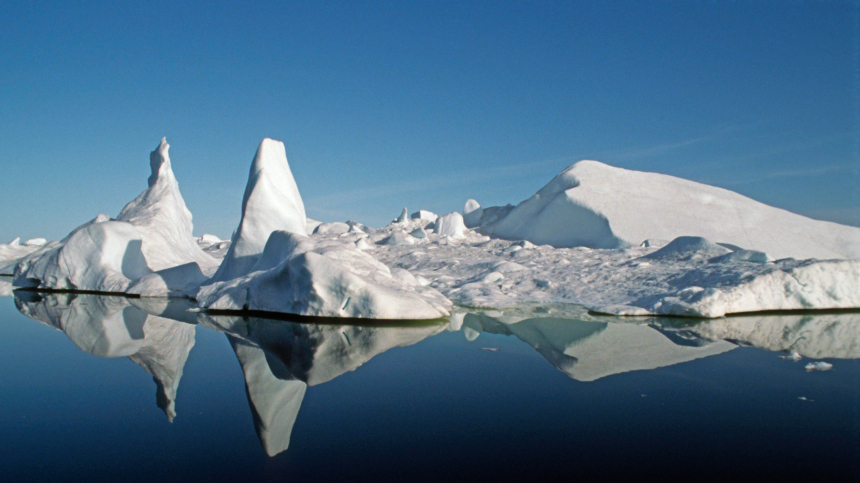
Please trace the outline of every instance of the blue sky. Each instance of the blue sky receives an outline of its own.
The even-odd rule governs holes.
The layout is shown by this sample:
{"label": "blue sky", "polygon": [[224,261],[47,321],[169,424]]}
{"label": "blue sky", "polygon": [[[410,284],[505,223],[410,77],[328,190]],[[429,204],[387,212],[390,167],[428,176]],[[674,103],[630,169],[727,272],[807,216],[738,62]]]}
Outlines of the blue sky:
{"label": "blue sky", "polygon": [[665,173],[734,190],[759,201],[818,218],[860,225],[860,5],[849,1],[455,2],[68,2],[6,1],[0,4],[0,134],[4,207],[0,212],[0,240],[41,236],[57,239],[101,212],[114,216],[147,185],[149,154],[166,135],[174,168],[198,235],[205,232],[227,237],[236,225],[249,166],[261,138],[282,139],[309,216],[327,221],[352,219],[377,226],[387,223],[404,207],[445,213],[461,209],[469,197],[485,206],[518,202],[530,196],[566,166],[580,159],[595,159],[620,167]]}

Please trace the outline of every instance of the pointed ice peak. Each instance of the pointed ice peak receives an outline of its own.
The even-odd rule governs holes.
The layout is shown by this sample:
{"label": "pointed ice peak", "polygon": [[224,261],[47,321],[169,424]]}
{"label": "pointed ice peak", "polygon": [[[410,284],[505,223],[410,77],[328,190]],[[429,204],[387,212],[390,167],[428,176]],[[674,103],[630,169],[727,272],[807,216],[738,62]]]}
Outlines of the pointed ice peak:
{"label": "pointed ice peak", "polygon": [[163,137],[158,147],[150,153],[151,175],[148,180],[148,187],[136,198],[125,206],[116,219],[134,225],[143,236],[143,251],[149,265],[155,271],[195,262],[203,270],[214,269],[217,261],[202,251],[197,245],[193,237],[192,215],[187,208],[172,170],[168,153],[169,145]]}
{"label": "pointed ice peak", "polygon": [[231,245],[212,281],[223,281],[247,274],[260,257],[271,233],[277,230],[281,230],[300,235],[307,236],[305,207],[288,163],[283,142],[266,138],[260,143],[252,163],[242,203],[242,216],[239,226],[233,235]]}
{"label": "pointed ice peak", "polygon": [[251,171],[252,176],[258,173],[265,168],[281,169],[286,162],[286,153],[284,143],[268,138],[264,138],[259,145],[252,164]]}
{"label": "pointed ice peak", "polygon": [[172,176],[172,171],[168,151],[170,146],[166,141],[166,137],[163,137],[159,145],[150,155],[151,174],[148,180],[148,184],[150,187],[154,185],[162,175],[168,174],[168,171]]}
{"label": "pointed ice peak", "polygon": [[395,223],[401,223],[405,222],[408,218],[408,211],[406,207],[404,207],[400,215],[395,219]]}

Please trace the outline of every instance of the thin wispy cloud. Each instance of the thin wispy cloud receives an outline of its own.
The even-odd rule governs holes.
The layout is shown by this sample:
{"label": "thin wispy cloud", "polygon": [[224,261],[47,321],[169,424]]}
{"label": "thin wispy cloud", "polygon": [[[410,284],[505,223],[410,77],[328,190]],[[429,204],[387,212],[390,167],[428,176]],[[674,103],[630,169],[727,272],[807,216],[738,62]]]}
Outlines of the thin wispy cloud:
{"label": "thin wispy cloud", "polygon": [[650,146],[634,147],[608,151],[600,153],[598,155],[604,159],[615,161],[627,161],[667,154],[675,151],[680,150],[701,144],[716,141],[725,138],[736,133],[749,130],[762,125],[760,122],[728,126],[718,128],[708,134],[684,140],[676,141]]}

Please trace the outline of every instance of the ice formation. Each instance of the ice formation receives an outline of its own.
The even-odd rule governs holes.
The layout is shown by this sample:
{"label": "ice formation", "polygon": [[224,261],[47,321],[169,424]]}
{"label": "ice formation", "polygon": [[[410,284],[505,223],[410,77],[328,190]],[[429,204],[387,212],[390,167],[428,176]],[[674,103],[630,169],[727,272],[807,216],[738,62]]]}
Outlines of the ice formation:
{"label": "ice formation", "polygon": [[326,223],[308,219],[282,143],[265,138],[254,156],[244,195],[239,226],[229,241],[210,235],[193,239],[191,217],[178,190],[164,139],[150,157],[152,172],[147,189],[124,208],[115,221],[102,214],[57,243],[36,239],[0,245],[0,273],[13,273],[14,286],[57,290],[117,292],[148,297],[190,297],[200,309],[275,312],[318,316],[405,319],[437,318],[449,313],[453,305],[507,309],[525,303],[576,303],[596,312],[617,315],[674,315],[715,318],[729,314],[774,310],[860,308],[860,259],[860,229],[807,219],[757,202],[728,191],[663,175],[624,170],[585,160],[564,170],[532,197],[516,206],[484,207],[471,198],[460,212],[439,216],[421,209],[408,218],[406,209],[390,224],[377,230],[354,221]]}
{"label": "ice formation", "polygon": [[133,281],[151,273],[142,250],[142,234],[130,223],[110,220],[106,215],[100,215],[91,221],[79,227],[59,242],[50,242],[35,252],[25,257],[16,265],[13,281],[14,286],[44,289],[107,292],[125,292]]}
{"label": "ice formation", "polygon": [[363,317],[381,319],[431,319],[448,315],[451,305],[450,301],[433,289],[407,284],[392,275],[389,268],[353,244],[334,240],[326,242],[285,231],[275,231],[271,235],[258,261],[245,276],[203,286],[197,295],[199,307],[214,310],[246,310],[337,317]]}
{"label": "ice formation", "polygon": [[461,239],[466,238],[465,234],[467,229],[460,214],[455,212],[439,217],[435,222],[434,232],[441,236],[447,236]]}
{"label": "ice formation", "polygon": [[151,174],[148,180],[148,188],[124,207],[117,217],[117,221],[129,223],[140,231],[142,240],[142,250],[150,269],[157,271],[190,263],[196,263],[202,272],[212,272],[219,263],[199,248],[193,237],[192,215],[186,206],[173,172],[168,152],[169,148],[166,138],[162,138],[160,144],[150,155]]}
{"label": "ice formation", "polygon": [[12,275],[16,264],[23,258],[37,250],[47,242],[44,238],[34,239],[29,240],[24,243],[20,243],[20,238],[15,238],[7,244],[0,244],[0,275]]}
{"label": "ice formation", "polygon": [[506,239],[525,239],[537,244],[547,244],[557,247],[621,248],[638,245],[648,239],[672,240],[680,236],[694,235],[746,249],[762,251],[776,258],[860,258],[860,229],[811,219],[763,204],[727,190],[661,174],[641,172],[612,167],[595,161],[580,161],[567,168],[529,199],[519,204],[506,215],[493,221],[485,209],[480,224],[482,232]]}
{"label": "ice formation", "polygon": [[184,291],[203,282],[217,267],[218,261],[200,249],[192,236],[192,218],[179,191],[168,154],[169,146],[164,138],[150,157],[151,174],[148,180],[148,187],[134,200],[126,205],[114,221],[103,215],[79,227],[61,241],[44,243],[39,249],[17,261],[14,273],[14,285],[22,287],[34,287],[43,289],[109,292],[124,292],[149,296],[181,295]]}
{"label": "ice formation", "polygon": [[439,216],[434,213],[426,210],[419,210],[410,216],[411,219],[416,219],[427,220],[432,222],[436,220]]}
{"label": "ice formation", "polygon": [[472,199],[468,199],[464,207],[463,212],[464,223],[467,228],[474,228],[480,226],[483,215],[483,210],[476,200]]}
{"label": "ice formation", "polygon": [[484,307],[509,308],[525,302],[580,304],[599,312],[620,315],[664,314],[703,317],[719,317],[730,313],[780,310],[860,307],[860,260],[783,260],[765,263],[727,257],[731,250],[700,238],[686,237],[668,244],[662,252],[654,248],[639,247],[613,250],[595,250],[587,248],[555,248],[496,239],[488,240],[469,230],[466,239],[454,243],[431,232],[426,243],[418,246],[387,246],[374,252],[374,256],[392,268],[403,268],[430,281],[431,286],[459,305]]}
{"label": "ice formation", "polygon": [[212,281],[225,281],[248,274],[261,255],[271,232],[278,230],[282,230],[301,235],[307,235],[307,219],[303,202],[286,158],[285,148],[282,142],[266,138],[260,144],[252,163],[242,203],[242,214],[240,223],[232,238],[232,243]]}

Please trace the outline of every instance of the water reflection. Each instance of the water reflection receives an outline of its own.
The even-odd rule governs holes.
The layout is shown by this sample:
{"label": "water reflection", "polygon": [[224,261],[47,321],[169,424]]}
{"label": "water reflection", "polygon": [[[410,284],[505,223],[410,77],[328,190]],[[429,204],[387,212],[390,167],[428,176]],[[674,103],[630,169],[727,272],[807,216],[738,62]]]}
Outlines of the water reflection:
{"label": "water reflection", "polygon": [[657,322],[663,331],[686,337],[695,337],[711,340],[726,340],[771,351],[797,352],[802,356],[815,359],[829,358],[850,359],[860,358],[860,313],[845,312],[837,313],[816,313],[775,315],[752,315],[731,317],[690,322],[683,319],[664,319]]}
{"label": "water reflection", "polygon": [[176,414],[174,403],[185,363],[193,345],[197,324],[225,334],[243,371],[247,397],[258,438],[270,457],[289,449],[291,435],[308,387],[321,384],[354,370],[376,356],[395,347],[410,346],[443,331],[458,331],[478,349],[486,345],[480,335],[487,333],[513,337],[527,344],[555,367],[576,381],[589,381],[630,371],[655,369],[724,353],[744,344],[772,351],[795,351],[808,358],[860,358],[860,313],[837,313],[747,316],[707,320],[597,316],[575,306],[526,306],[509,310],[470,310],[457,312],[447,320],[403,326],[347,325],[341,320],[296,319],[275,320],[258,317],[220,316],[188,311],[192,304],[183,301],[77,294],[15,292],[15,305],[21,313],[41,323],[63,331],[82,351],[102,357],[128,357],[153,377],[157,386],[157,403],[171,421]]}
{"label": "water reflection", "polygon": [[[132,299],[124,297],[83,294],[57,293],[44,294],[15,291],[15,302],[17,309],[24,315],[47,326],[63,331],[75,345],[85,352],[104,358],[127,357],[151,375],[157,387],[156,403],[165,413],[170,422],[175,416],[175,401],[178,387],[188,355],[194,344],[195,325],[151,314],[131,303]],[[151,303],[157,311],[167,311],[167,300],[157,302],[138,299],[139,304]],[[170,311],[186,312],[185,307],[170,308]],[[174,306],[180,302],[168,302]]]}
{"label": "water reflection", "polygon": [[697,344],[684,344],[658,330],[635,319],[623,319],[615,317],[593,316],[580,307],[559,306],[555,307],[528,307],[503,311],[475,312],[455,315],[449,328],[453,330],[461,329],[468,340],[473,341],[483,332],[515,336],[533,348],[557,368],[577,381],[591,381],[614,374],[637,370],[653,369],[689,361],[722,353],[735,348],[735,344],[721,340],[700,339]]}
{"label": "water reflection", "polygon": [[443,324],[408,325],[392,327],[310,324],[252,317],[251,318],[201,315],[199,319],[201,325],[225,332],[244,372],[248,400],[251,407],[258,436],[266,452],[272,457],[288,448],[293,427],[307,387],[323,383],[355,369],[375,356],[395,347],[410,346],[445,329]]}

